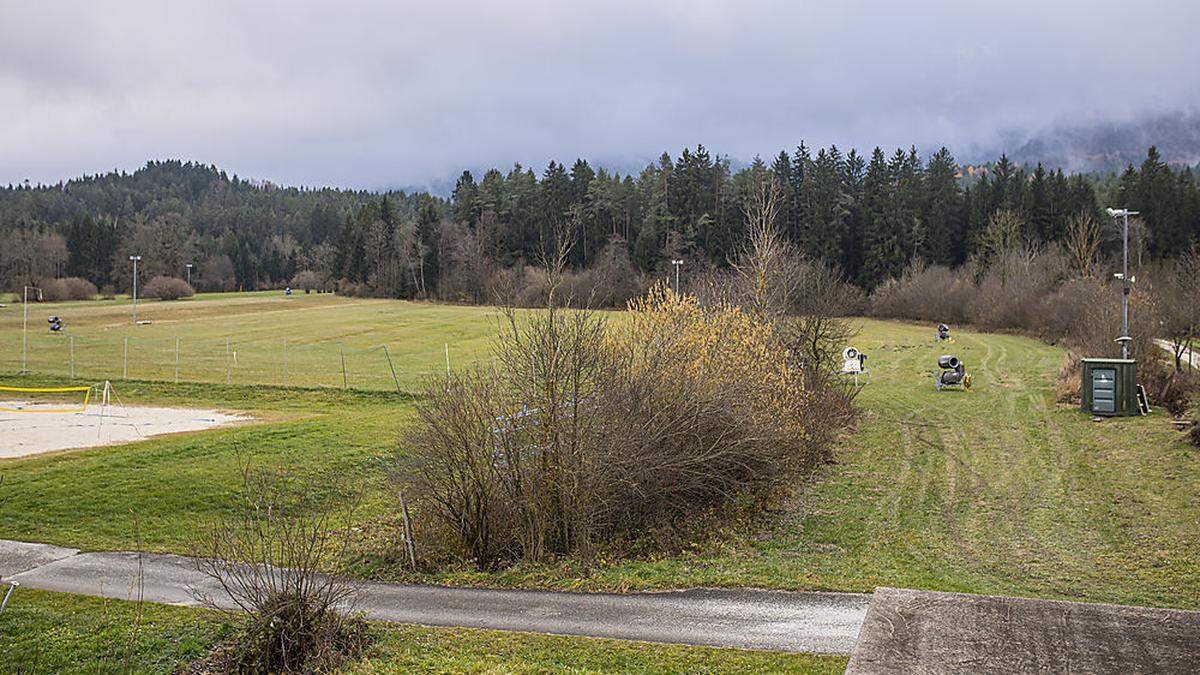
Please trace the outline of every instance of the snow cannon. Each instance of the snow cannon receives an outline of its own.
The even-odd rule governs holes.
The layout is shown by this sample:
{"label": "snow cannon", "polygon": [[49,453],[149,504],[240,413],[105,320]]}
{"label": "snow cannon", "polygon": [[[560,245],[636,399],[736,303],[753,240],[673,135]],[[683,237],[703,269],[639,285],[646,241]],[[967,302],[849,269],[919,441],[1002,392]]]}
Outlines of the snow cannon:
{"label": "snow cannon", "polygon": [[843,352],[843,365],[838,374],[844,376],[852,376],[854,380],[855,385],[859,385],[859,376],[865,376],[867,381],[863,384],[870,382],[870,371],[864,367],[867,356],[853,347],[846,347]]}
{"label": "snow cannon", "polygon": [[938,372],[934,373],[935,390],[940,391],[945,388],[959,386],[966,390],[971,388],[971,375],[965,371],[965,365],[958,357],[951,355],[944,355],[938,358]]}

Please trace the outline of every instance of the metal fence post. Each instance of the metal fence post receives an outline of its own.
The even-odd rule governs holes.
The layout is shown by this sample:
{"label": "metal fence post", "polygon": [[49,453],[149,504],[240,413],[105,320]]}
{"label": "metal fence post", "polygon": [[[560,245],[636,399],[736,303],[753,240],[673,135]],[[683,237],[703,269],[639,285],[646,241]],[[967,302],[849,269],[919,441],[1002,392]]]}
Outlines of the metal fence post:
{"label": "metal fence post", "polygon": [[345,365],[344,348],[343,344],[339,343],[339,350],[341,365],[342,380],[343,384],[343,389],[347,389],[347,378]]}
{"label": "metal fence post", "polygon": [[226,339],[225,361],[226,367],[226,383],[227,385],[231,383],[230,358],[230,339],[228,336]]}
{"label": "metal fence post", "polygon": [[180,339],[177,335],[175,343],[175,383],[179,383],[180,361]]}
{"label": "metal fence post", "polygon": [[128,353],[129,339],[127,335],[123,340],[123,357],[122,376],[122,380],[127,379]]}
{"label": "metal fence post", "polygon": [[74,337],[72,334],[69,338],[70,360],[70,379],[74,380],[75,376],[75,360]]}
{"label": "metal fence post", "polygon": [[397,392],[400,393],[400,386],[387,345],[383,345],[383,349],[394,383]]}

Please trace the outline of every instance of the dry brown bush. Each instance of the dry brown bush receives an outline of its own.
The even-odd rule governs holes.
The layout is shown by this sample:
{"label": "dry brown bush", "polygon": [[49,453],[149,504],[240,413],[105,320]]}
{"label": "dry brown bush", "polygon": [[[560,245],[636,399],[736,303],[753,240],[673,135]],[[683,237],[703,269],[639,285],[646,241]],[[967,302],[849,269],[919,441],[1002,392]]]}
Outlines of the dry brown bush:
{"label": "dry brown bush", "polygon": [[648,537],[743,499],[765,500],[780,486],[823,457],[826,444],[844,420],[832,418],[821,399],[807,391],[771,326],[735,308],[705,308],[660,286],[648,298],[633,305],[628,319],[615,327],[591,312],[550,307],[524,320],[514,320],[497,346],[497,364],[431,384],[397,456],[403,480],[453,535],[460,552],[484,569],[518,560],[540,560],[559,555],[591,556],[598,548]]}
{"label": "dry brown bush", "polygon": [[889,280],[876,289],[870,300],[870,312],[873,316],[958,324],[967,322],[977,295],[977,290],[965,273],[937,265],[927,266],[918,261],[908,267],[901,278]]}
{"label": "dry brown bush", "polygon": [[191,297],[195,294],[195,290],[184,280],[176,277],[156,276],[147,283],[140,293],[146,297],[157,298],[163,300],[174,300]]}
{"label": "dry brown bush", "polygon": [[41,282],[42,300],[49,302],[62,301],[93,300],[98,294],[97,287],[89,281],[76,277],[52,279]]}

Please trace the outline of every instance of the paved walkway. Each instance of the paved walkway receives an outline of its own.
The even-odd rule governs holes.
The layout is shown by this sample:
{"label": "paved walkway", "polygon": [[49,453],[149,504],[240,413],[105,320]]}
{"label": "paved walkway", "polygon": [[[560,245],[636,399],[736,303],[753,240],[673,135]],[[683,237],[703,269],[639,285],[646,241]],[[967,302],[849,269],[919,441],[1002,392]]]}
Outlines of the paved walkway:
{"label": "paved walkway", "polygon": [[1135,673],[1196,673],[1200,658],[1200,612],[1141,607],[881,588],[875,592],[858,644],[846,671],[847,675],[898,675],[912,673],[970,673],[974,675],[1021,673],[1079,673],[1123,675]]}
{"label": "paved walkway", "polygon": [[[1185,350],[1181,356],[1181,360],[1195,368],[1200,368],[1200,354],[1193,350]],[[1154,339],[1155,344],[1174,356],[1174,345],[1169,341],[1161,339]]]}
{"label": "paved walkway", "polygon": [[[372,620],[424,625],[455,626],[698,645],[784,651],[847,654],[852,653],[872,596],[865,594],[703,589],[655,593],[614,594],[482,589],[364,583],[356,607]],[[81,553],[75,549],[0,540],[0,578],[21,583],[21,587],[122,599],[136,599],[140,593],[145,601],[199,607],[198,597],[208,596],[224,607],[230,602],[211,579],[197,571],[192,559],[174,555],[115,552]],[[12,599],[19,605],[20,591]],[[140,569],[142,584],[137,583]]]}

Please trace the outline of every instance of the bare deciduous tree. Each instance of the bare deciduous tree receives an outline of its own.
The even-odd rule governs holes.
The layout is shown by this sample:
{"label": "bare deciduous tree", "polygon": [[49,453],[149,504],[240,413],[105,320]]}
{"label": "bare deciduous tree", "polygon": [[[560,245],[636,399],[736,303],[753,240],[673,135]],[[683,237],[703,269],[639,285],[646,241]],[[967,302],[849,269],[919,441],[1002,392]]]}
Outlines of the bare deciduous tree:
{"label": "bare deciduous tree", "polygon": [[1097,277],[1098,271],[1098,256],[1102,240],[1100,228],[1089,213],[1081,212],[1069,218],[1064,246],[1071,270],[1081,279],[1093,279]]}
{"label": "bare deciduous tree", "polygon": [[1176,260],[1164,268],[1162,276],[1154,282],[1155,305],[1162,323],[1162,329],[1167,339],[1171,340],[1176,372],[1181,370],[1185,355],[1192,353],[1193,342],[1200,334],[1200,246],[1194,244]]}

